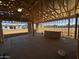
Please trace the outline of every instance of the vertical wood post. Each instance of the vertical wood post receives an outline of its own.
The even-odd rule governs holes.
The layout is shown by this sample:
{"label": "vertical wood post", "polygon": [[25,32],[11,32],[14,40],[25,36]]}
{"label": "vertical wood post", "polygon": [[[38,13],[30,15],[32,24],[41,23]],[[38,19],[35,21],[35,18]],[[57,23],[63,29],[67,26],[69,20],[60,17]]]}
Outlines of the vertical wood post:
{"label": "vertical wood post", "polygon": [[77,25],[78,19],[78,15],[76,15],[75,22],[75,32],[74,39],[77,39]]}
{"label": "vertical wood post", "polygon": [[0,44],[4,43],[3,42],[3,34],[2,25],[2,21],[0,21]]}
{"label": "vertical wood post", "polygon": [[32,23],[30,22],[28,22],[28,32],[31,33],[32,31]]}
{"label": "vertical wood post", "polygon": [[28,32],[31,33],[32,33],[33,37],[35,35],[34,26],[34,22],[28,22]]}
{"label": "vertical wood post", "polygon": [[70,17],[68,20],[68,36],[70,36]]}
{"label": "vertical wood post", "polygon": [[74,30],[76,30],[75,33],[75,38],[77,38],[76,36],[77,34],[78,33],[77,45],[77,59],[79,59],[79,30],[78,19],[78,15],[76,15],[76,25],[75,29],[77,27],[78,28],[78,32],[76,33],[77,29]]}
{"label": "vertical wood post", "polygon": [[32,33],[34,37],[35,35],[34,24],[34,22],[32,22]]}

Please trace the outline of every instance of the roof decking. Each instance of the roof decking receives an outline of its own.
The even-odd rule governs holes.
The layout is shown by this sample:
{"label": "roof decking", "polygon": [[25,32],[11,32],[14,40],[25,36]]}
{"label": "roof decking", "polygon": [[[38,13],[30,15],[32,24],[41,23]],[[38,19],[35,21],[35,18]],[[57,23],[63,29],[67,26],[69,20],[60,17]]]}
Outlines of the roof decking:
{"label": "roof decking", "polygon": [[[40,22],[42,22],[55,19],[59,19],[69,17],[76,16],[74,15],[79,13],[79,0],[21,0],[23,1],[19,0],[6,0],[4,1],[2,0],[2,3],[0,3],[0,19],[5,20],[9,19],[9,20],[24,21]],[[22,12],[18,12],[17,10],[18,8],[22,8]]]}

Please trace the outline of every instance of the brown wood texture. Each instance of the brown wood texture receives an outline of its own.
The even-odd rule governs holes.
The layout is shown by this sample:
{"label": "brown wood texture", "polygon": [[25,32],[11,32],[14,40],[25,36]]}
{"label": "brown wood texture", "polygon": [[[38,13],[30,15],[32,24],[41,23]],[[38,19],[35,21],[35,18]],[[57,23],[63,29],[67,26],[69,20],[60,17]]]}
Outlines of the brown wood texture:
{"label": "brown wood texture", "polygon": [[52,39],[60,39],[61,37],[61,32],[49,31],[45,31],[44,34],[45,37]]}

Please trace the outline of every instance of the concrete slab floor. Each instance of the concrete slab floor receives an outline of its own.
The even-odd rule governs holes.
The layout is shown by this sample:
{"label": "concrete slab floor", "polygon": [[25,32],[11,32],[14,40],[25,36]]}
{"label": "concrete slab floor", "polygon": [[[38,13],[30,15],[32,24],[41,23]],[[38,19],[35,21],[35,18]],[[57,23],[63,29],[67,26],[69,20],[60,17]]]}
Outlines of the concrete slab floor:
{"label": "concrete slab floor", "polygon": [[[10,57],[10,59],[76,59],[76,49],[77,43],[76,45],[76,40],[69,40],[71,39],[63,40],[58,40],[52,39],[52,40],[44,38],[42,35],[37,35],[33,37],[32,35],[22,35],[14,37],[13,37],[5,39],[4,38],[5,42],[3,46],[2,50],[0,50],[0,53],[2,51],[6,53],[6,55],[9,55]],[[66,56],[64,57],[62,57],[57,54],[57,52],[59,49],[63,49],[66,53]]]}

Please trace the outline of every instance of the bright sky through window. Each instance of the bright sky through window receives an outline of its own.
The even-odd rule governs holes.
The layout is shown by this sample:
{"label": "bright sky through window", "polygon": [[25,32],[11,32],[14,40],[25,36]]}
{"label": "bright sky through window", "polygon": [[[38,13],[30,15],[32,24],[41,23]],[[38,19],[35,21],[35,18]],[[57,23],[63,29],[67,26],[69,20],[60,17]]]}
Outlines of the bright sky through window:
{"label": "bright sky through window", "polygon": [[[68,19],[64,19],[62,20],[53,21],[41,23],[39,23],[43,26],[52,26],[56,25],[59,26],[64,26],[68,25]],[[71,18],[70,21],[70,25],[74,25],[75,23],[75,18]],[[79,17],[78,19],[78,25],[79,23]]]}

